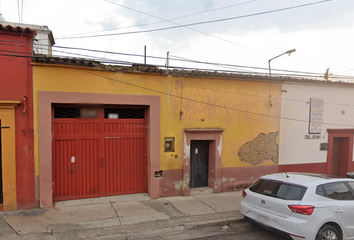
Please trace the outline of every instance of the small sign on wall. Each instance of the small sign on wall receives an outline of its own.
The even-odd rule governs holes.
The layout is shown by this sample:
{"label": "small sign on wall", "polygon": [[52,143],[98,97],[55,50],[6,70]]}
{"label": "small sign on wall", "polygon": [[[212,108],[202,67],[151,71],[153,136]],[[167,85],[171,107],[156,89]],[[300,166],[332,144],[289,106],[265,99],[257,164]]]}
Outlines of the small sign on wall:
{"label": "small sign on wall", "polygon": [[311,98],[310,101],[310,108],[309,131],[308,129],[309,134],[321,134],[322,132],[322,128],[324,109],[324,99],[322,98]]}
{"label": "small sign on wall", "polygon": [[320,149],[321,151],[325,151],[328,150],[328,143],[320,143]]}

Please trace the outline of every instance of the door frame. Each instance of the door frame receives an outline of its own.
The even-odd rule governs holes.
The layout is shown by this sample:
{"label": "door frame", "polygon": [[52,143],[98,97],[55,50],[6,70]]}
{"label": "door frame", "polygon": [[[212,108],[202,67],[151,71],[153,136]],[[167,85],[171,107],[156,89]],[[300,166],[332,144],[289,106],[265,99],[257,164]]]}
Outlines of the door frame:
{"label": "door frame", "polygon": [[209,141],[209,163],[208,186],[212,188],[214,193],[221,193],[221,170],[222,148],[222,134],[225,129],[184,129],[183,146],[183,167],[182,165],[183,195],[188,197],[190,194],[190,156],[191,140],[205,140]]}
{"label": "door frame", "polygon": [[[191,140],[191,159],[190,163],[191,167],[190,176],[190,185],[193,185],[193,181],[195,183],[193,180],[193,166],[198,167],[195,165],[193,165],[194,159],[197,158],[201,157],[202,153],[202,151],[201,151],[197,153],[193,153],[193,144],[195,146],[199,146],[199,147],[195,149],[201,149],[200,146],[202,145],[198,145],[197,144],[197,142],[200,144],[202,143],[206,147],[205,151],[207,158],[205,162],[203,161],[207,166],[207,168],[206,169],[202,169],[204,170],[202,174],[204,174],[205,172],[206,177],[207,177],[205,185],[199,187],[204,187],[209,185],[209,153],[210,141],[206,140]],[[195,158],[193,158],[193,154],[195,155]],[[203,164],[201,161],[200,164]],[[190,188],[194,188],[192,187],[190,186]],[[197,171],[198,173],[200,172],[198,171]],[[198,187],[193,187],[196,188]]]}
{"label": "door frame", "polygon": [[16,174],[16,142],[15,135],[16,131],[15,126],[15,107],[21,103],[20,101],[10,100],[0,100],[0,116],[2,127],[6,126],[10,128],[6,129],[2,129],[2,135],[1,133],[2,141],[1,140],[2,148],[2,169],[3,199],[3,203],[0,207],[0,211],[5,210],[3,211],[17,210],[17,197]]}
{"label": "door frame", "polygon": [[328,141],[327,162],[327,170],[326,174],[329,175],[333,174],[332,173],[332,164],[333,146],[334,138],[341,138],[345,137],[349,138],[349,140],[348,159],[349,159],[347,167],[348,171],[353,171],[354,169],[353,156],[353,143],[354,129],[327,129],[328,135]]}
{"label": "door frame", "polygon": [[160,179],[155,177],[155,172],[160,170],[160,96],[144,95],[112,94],[85,93],[75,92],[64,92],[38,91],[38,124],[37,122],[38,135],[36,134],[38,140],[39,162],[39,169],[38,184],[40,207],[53,207],[52,184],[52,104],[85,104],[120,105],[137,105],[147,107],[147,126],[148,130],[147,135],[147,163],[148,193],[152,199],[160,198]]}

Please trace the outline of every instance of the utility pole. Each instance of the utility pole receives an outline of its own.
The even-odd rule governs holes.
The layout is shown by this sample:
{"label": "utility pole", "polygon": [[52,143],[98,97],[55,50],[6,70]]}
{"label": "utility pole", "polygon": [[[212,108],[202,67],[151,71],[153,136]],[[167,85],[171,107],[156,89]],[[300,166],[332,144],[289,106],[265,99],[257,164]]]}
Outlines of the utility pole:
{"label": "utility pole", "polygon": [[324,78],[327,82],[328,81],[329,75],[329,68],[327,68],[326,72],[324,74]]}
{"label": "utility pole", "polygon": [[167,76],[169,73],[169,67],[168,69],[169,65],[169,52],[168,50],[167,55],[166,64],[165,64],[167,72]]}
{"label": "utility pole", "polygon": [[146,44],[144,47],[144,65],[146,65]]}

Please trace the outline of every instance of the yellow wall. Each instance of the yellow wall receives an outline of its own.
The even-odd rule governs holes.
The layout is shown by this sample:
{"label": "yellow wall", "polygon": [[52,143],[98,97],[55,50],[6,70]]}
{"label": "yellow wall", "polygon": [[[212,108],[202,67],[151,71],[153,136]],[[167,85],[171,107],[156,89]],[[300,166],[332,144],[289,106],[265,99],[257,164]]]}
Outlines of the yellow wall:
{"label": "yellow wall", "polygon": [[[39,175],[38,156],[38,91],[58,91],[115,94],[161,95],[161,136],[160,165],[162,170],[182,169],[183,151],[183,128],[221,128],[226,129],[223,134],[222,159],[222,167],[251,166],[239,160],[238,151],[242,145],[254,139],[261,133],[279,132],[279,118],[256,115],[247,112],[253,112],[265,115],[280,116],[281,84],[258,81],[246,79],[242,80],[222,78],[165,76],[153,74],[120,73],[100,71],[90,71],[93,75],[84,70],[66,67],[35,65],[33,70],[34,78],[35,145],[36,174]],[[163,143],[165,137],[176,137],[176,153],[164,153]],[[261,164],[263,165],[276,164],[269,161]],[[136,87],[137,86],[155,90],[153,91]],[[184,112],[180,120],[180,111]],[[193,100],[198,101],[203,103],[193,102]],[[178,159],[173,156],[178,154]],[[223,106],[217,107],[211,105]],[[237,109],[238,111],[229,109]]]}
{"label": "yellow wall", "polygon": [[0,101],[0,118],[2,127],[10,127],[7,129],[2,129],[1,132],[2,156],[2,163],[3,197],[3,203],[4,211],[17,210],[16,185],[16,163],[15,124],[15,114],[14,107],[20,102],[14,101]]}

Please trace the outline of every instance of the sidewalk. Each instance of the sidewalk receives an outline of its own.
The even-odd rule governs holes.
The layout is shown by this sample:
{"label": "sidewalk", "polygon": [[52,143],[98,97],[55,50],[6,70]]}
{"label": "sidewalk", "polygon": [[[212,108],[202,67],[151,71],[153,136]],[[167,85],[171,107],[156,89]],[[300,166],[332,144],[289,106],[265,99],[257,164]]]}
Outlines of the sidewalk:
{"label": "sidewalk", "polygon": [[137,239],[176,231],[182,233],[186,230],[198,226],[217,224],[225,224],[242,219],[239,209],[241,198],[241,192],[229,192],[218,194],[207,194],[184,197],[180,196],[155,200],[150,200],[147,194],[140,194],[101,198],[60,202],[56,204],[56,208],[17,211],[0,213],[0,239],[98,239]]}

